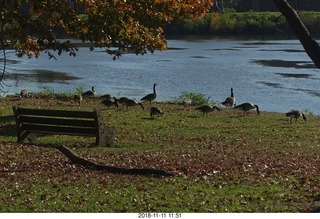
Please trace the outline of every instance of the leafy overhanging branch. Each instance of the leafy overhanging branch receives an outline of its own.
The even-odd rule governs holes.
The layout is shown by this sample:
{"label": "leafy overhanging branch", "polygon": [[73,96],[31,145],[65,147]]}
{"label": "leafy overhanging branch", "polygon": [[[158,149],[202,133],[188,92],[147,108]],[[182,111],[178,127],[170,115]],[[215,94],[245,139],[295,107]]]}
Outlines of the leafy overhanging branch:
{"label": "leafy overhanging branch", "polygon": [[187,16],[199,16],[205,13],[211,5],[212,0],[175,0],[169,1],[151,0],[109,0],[103,1],[81,0],[44,0],[40,1],[34,0],[20,0],[18,1],[3,1],[0,10],[0,24],[4,34],[0,35],[0,40],[10,41],[12,45],[17,51],[19,56],[26,55],[30,57],[37,57],[44,51],[50,49],[57,50],[59,55],[62,52],[70,52],[71,56],[75,54],[76,50],[72,44],[59,41],[56,40],[62,36],[80,39],[84,42],[89,42],[93,44],[93,47],[106,47],[108,53],[118,56],[123,51],[130,51],[136,54],[142,54],[166,49],[166,41],[161,26],[177,18]]}

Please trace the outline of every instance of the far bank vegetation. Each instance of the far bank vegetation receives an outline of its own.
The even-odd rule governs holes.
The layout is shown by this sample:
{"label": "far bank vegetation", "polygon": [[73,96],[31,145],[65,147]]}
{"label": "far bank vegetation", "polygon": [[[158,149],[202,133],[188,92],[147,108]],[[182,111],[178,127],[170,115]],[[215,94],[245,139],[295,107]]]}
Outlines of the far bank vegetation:
{"label": "far bank vegetation", "polygon": [[[292,33],[284,17],[278,12],[249,12],[239,13],[231,9],[223,13],[209,13],[201,18],[180,20],[165,27],[165,31],[169,34],[240,34],[290,34]],[[311,34],[320,34],[320,12],[299,12],[299,15]]]}

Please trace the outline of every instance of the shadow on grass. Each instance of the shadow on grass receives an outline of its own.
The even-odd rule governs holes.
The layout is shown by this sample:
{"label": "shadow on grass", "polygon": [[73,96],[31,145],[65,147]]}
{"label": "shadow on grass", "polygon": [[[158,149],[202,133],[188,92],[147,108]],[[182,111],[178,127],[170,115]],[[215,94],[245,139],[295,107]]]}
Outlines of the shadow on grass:
{"label": "shadow on grass", "polygon": [[[16,134],[16,127],[15,120],[13,115],[9,115],[7,116],[0,116],[0,135],[3,136],[15,136]],[[13,123],[15,124],[12,124]],[[2,125],[3,124],[5,125]]]}
{"label": "shadow on grass", "polygon": [[187,118],[198,118],[203,116],[193,115],[188,115]]}
{"label": "shadow on grass", "polygon": [[152,117],[154,118],[150,117],[143,117],[140,119],[147,120],[152,120],[150,121],[155,120],[157,119],[162,117],[161,116],[159,117]]}
{"label": "shadow on grass", "polygon": [[5,116],[0,116],[0,124],[12,123],[15,122],[14,116],[12,115],[7,115]]}
{"label": "shadow on grass", "polygon": [[0,126],[0,135],[3,136],[8,136],[6,137],[12,136],[16,136],[16,125],[12,124],[7,124],[9,125]]}
{"label": "shadow on grass", "polygon": [[113,174],[135,175],[139,175],[157,177],[165,177],[174,176],[174,174],[166,171],[157,169],[149,168],[130,168],[118,167],[106,165],[98,164],[94,162],[81,157],[67,147],[61,145],[45,144],[40,144],[36,146],[43,147],[45,147],[54,148],[58,150],[66,156],[72,163],[81,165],[82,166],[86,168],[98,171],[106,171]]}

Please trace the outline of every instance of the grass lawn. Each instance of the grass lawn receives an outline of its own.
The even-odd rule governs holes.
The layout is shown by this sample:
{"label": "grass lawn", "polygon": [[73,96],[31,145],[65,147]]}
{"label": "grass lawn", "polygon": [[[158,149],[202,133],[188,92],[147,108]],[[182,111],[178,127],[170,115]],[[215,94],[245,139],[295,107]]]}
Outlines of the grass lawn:
{"label": "grass lawn", "polygon": [[[16,105],[35,108],[77,109],[76,104],[66,98],[59,98],[51,95],[46,97],[41,96],[30,99],[21,99],[15,96],[0,98],[0,206],[1,212],[205,212],[320,212],[320,116],[307,115],[307,123],[300,118],[297,123],[290,124],[288,119],[282,114],[262,111],[259,116],[253,111],[244,117],[241,111],[223,108],[220,112],[215,111],[204,117],[192,107],[186,108],[178,104],[160,103],[146,104],[143,111],[139,106],[128,110],[124,108],[108,109],[96,99],[85,100],[81,109],[91,109],[95,107],[102,110],[105,123],[117,127],[115,148],[94,147],[95,139],[76,136],[54,136],[50,135],[39,137],[37,143],[16,143],[16,134],[12,106]],[[166,171],[175,174],[169,177],[112,174],[105,171],[95,171],[73,163],[58,150],[49,145],[62,145],[68,147],[82,157],[100,164],[129,168],[152,168]],[[163,116],[151,119],[149,113],[151,105],[159,106],[164,112]]]}

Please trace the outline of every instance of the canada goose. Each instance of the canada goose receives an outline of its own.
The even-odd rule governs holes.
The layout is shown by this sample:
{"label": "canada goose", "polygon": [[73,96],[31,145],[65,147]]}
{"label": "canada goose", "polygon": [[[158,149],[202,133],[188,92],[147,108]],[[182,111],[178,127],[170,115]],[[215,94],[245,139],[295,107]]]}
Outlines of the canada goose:
{"label": "canada goose", "polygon": [[74,99],[75,103],[78,103],[79,107],[80,107],[82,100],[82,96],[80,94],[76,94],[75,96],[74,94]]}
{"label": "canada goose", "polygon": [[[130,100],[128,97],[121,97],[117,100],[118,102],[118,104],[124,105],[128,105],[125,103]],[[128,106],[127,107],[128,109]]]}
{"label": "canada goose", "polygon": [[140,105],[143,110],[144,110],[144,108],[142,104],[133,99],[129,99],[123,104],[126,104],[128,110],[128,107],[133,107],[139,105]]}
{"label": "canada goose", "polygon": [[225,101],[221,102],[221,104],[227,107],[232,107],[236,106],[236,100],[233,93],[233,88],[231,88],[231,96],[226,98]]}
{"label": "canada goose", "polygon": [[154,84],[153,89],[153,93],[151,93],[147,95],[142,98],[141,97],[141,101],[147,102],[148,100],[151,104],[152,101],[156,99],[157,95],[155,88],[157,84]]}
{"label": "canada goose", "polygon": [[257,108],[256,109],[258,116],[260,113],[258,105],[256,105],[249,103],[244,103],[239,105],[238,105],[233,108],[236,109],[240,109],[244,111],[244,115],[246,115],[247,111]]}
{"label": "canada goose", "polygon": [[192,99],[188,98],[185,98],[183,101],[183,105],[184,107],[189,106],[193,105],[192,104]]}
{"label": "canada goose", "polygon": [[114,96],[113,99],[107,99],[101,102],[103,104],[108,107],[108,110],[111,106],[115,106],[115,108],[118,108],[118,102],[116,98]]}
{"label": "canada goose", "polygon": [[201,111],[203,113],[203,117],[205,114],[208,115],[208,113],[214,111],[216,108],[219,112],[221,110],[217,107],[216,106],[204,105],[205,106],[201,106],[194,109]]}
{"label": "canada goose", "polygon": [[24,89],[20,91],[20,98],[27,98],[29,95],[29,91],[26,89]]}
{"label": "canada goose", "polygon": [[296,123],[298,119],[301,115],[306,123],[307,120],[306,117],[300,110],[294,110],[294,109],[284,114],[288,117],[290,117],[290,123],[292,123],[292,118],[295,118],[296,119]]}
{"label": "canada goose", "polygon": [[82,96],[95,96],[96,94],[94,87],[93,86],[91,91],[87,91],[82,94]]}
{"label": "canada goose", "polygon": [[106,100],[107,99],[113,99],[113,96],[110,94],[105,94],[101,96],[98,98]]}
{"label": "canada goose", "polygon": [[158,107],[155,106],[151,107],[150,112],[151,119],[152,117],[153,119],[156,114],[159,115],[163,115],[163,111]]}

